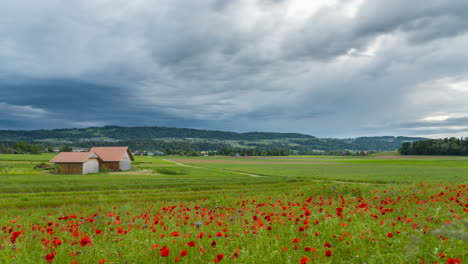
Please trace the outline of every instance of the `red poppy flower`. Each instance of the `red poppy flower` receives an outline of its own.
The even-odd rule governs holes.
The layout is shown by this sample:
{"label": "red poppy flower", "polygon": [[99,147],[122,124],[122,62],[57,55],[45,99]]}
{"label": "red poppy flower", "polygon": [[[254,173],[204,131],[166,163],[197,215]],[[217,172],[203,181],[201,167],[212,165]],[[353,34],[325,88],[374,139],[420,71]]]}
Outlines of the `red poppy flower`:
{"label": "red poppy flower", "polygon": [[325,256],[327,257],[331,257],[332,255],[332,251],[331,250],[327,250],[326,252],[325,250]]}
{"label": "red poppy flower", "polygon": [[106,263],[106,260],[105,259],[101,259],[97,262],[100,264],[102,264]]}
{"label": "red poppy flower", "polygon": [[318,251],[314,248],[309,247],[305,247],[304,250],[308,252],[311,251],[315,252]]}
{"label": "red poppy flower", "polygon": [[195,246],[195,242],[193,241],[191,241],[187,243],[188,246],[193,247]]}
{"label": "red poppy flower", "polygon": [[56,239],[53,241],[53,245],[56,247],[61,245],[62,243],[62,241],[58,239]]}
{"label": "red poppy flower", "polygon": [[448,258],[446,264],[457,264],[462,263],[462,260],[460,259]]}
{"label": "red poppy flower", "polygon": [[170,235],[175,237],[180,236],[180,233],[177,231],[175,231],[171,233],[172,234]]}
{"label": "red poppy flower", "polygon": [[15,244],[17,237],[23,232],[13,232],[10,238],[11,243]]}
{"label": "red poppy flower", "polygon": [[214,260],[215,263],[217,263],[221,261],[224,257],[224,255],[222,254],[218,254]]}
{"label": "red poppy flower", "polygon": [[302,240],[298,238],[294,238],[292,241],[292,243],[297,243],[302,241]]}
{"label": "red poppy flower", "polygon": [[187,251],[188,250],[184,249],[180,252],[180,257],[184,257],[187,256]]}
{"label": "red poppy flower", "polygon": [[446,253],[442,252],[438,253],[438,256],[441,258],[443,258],[447,257]]}
{"label": "red poppy flower", "polygon": [[88,236],[86,236],[82,238],[80,242],[80,246],[83,247],[87,245],[91,245],[92,241]]}
{"label": "red poppy flower", "polygon": [[162,257],[166,257],[168,256],[170,252],[168,247],[165,246],[161,248],[159,253]]}
{"label": "red poppy flower", "polygon": [[301,257],[300,264],[305,264],[309,262],[310,262],[310,258],[306,257],[303,257],[302,259]]}
{"label": "red poppy flower", "polygon": [[47,262],[52,262],[55,257],[56,253],[57,252],[53,251],[49,254],[48,254],[44,257]]}
{"label": "red poppy flower", "polygon": [[393,237],[393,234],[392,233],[388,233],[387,236],[389,238]]}

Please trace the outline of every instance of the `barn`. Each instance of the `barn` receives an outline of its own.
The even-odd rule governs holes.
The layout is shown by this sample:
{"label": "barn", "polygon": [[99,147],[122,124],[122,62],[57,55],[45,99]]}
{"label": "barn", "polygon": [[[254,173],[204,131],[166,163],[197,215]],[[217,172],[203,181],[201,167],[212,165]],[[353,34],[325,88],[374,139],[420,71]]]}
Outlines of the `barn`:
{"label": "barn", "polygon": [[60,168],[60,173],[75,174],[83,174],[94,173],[99,172],[99,164],[101,160],[99,156],[95,153],[89,152],[61,152],[49,162],[54,163]]}
{"label": "barn", "polygon": [[94,147],[89,151],[97,154],[101,159],[100,166],[101,168],[105,167],[111,170],[121,170],[123,171],[131,169],[131,162],[134,158],[128,147]]}

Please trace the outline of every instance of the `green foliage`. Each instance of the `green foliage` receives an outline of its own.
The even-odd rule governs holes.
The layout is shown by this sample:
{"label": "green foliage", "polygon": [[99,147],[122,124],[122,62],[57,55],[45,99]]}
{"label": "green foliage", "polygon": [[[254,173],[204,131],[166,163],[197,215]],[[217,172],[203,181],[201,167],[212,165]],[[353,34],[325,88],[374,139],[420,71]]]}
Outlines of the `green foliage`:
{"label": "green foliage", "polygon": [[412,143],[407,142],[403,143],[399,150],[400,154],[405,155],[443,155],[464,156],[468,156],[468,138],[460,138],[450,137],[452,138],[437,139],[416,141]]}
{"label": "green foliage", "polygon": [[0,154],[8,154],[12,153],[12,150],[5,144],[0,144]]}
{"label": "green foliage", "polygon": [[54,164],[53,163],[52,168],[55,174],[61,174],[62,172],[62,168],[56,164]]}
{"label": "green foliage", "polygon": [[99,169],[99,171],[103,173],[112,172],[113,170],[104,165],[101,165]]}
{"label": "green foliage", "polygon": [[37,145],[31,144],[25,143],[27,142],[16,142],[16,143],[13,147],[13,148],[16,153],[23,154],[40,154],[42,151],[41,147]]}
{"label": "green foliage", "polygon": [[34,166],[34,169],[37,169],[50,170],[54,169],[54,165],[50,163],[47,163],[44,162],[40,163]]}
{"label": "green foliage", "polygon": [[69,146],[65,145],[59,148],[61,149],[58,151],[63,152],[71,152],[72,150],[73,149]]}

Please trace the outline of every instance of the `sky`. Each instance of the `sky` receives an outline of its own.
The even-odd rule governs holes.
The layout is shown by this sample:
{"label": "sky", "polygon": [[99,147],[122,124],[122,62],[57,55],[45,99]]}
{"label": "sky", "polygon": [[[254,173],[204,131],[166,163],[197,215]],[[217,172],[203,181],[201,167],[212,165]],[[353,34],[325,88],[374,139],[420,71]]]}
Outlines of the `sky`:
{"label": "sky", "polygon": [[468,137],[468,1],[464,0],[212,0],[79,0],[73,1],[51,0],[0,1],[0,129],[19,130],[83,127],[113,125],[126,126],[162,126],[245,132],[251,131],[296,132],[321,137],[346,138],[350,137],[392,135],[431,137]]}

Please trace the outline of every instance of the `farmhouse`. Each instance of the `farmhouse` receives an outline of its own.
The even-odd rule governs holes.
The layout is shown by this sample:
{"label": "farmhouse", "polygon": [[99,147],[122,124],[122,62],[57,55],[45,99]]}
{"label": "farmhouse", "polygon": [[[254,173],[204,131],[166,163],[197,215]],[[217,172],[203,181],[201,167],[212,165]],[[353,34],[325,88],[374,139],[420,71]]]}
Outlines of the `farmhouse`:
{"label": "farmhouse", "polygon": [[100,168],[105,168],[112,170],[121,170],[123,171],[131,169],[131,163],[134,159],[133,156],[128,147],[94,147],[89,151],[95,153],[100,157],[102,161],[100,163]]}
{"label": "farmhouse", "polygon": [[99,171],[99,164],[101,160],[99,156],[95,153],[89,152],[61,152],[49,162],[54,163],[60,168],[60,173],[81,174],[95,173]]}

